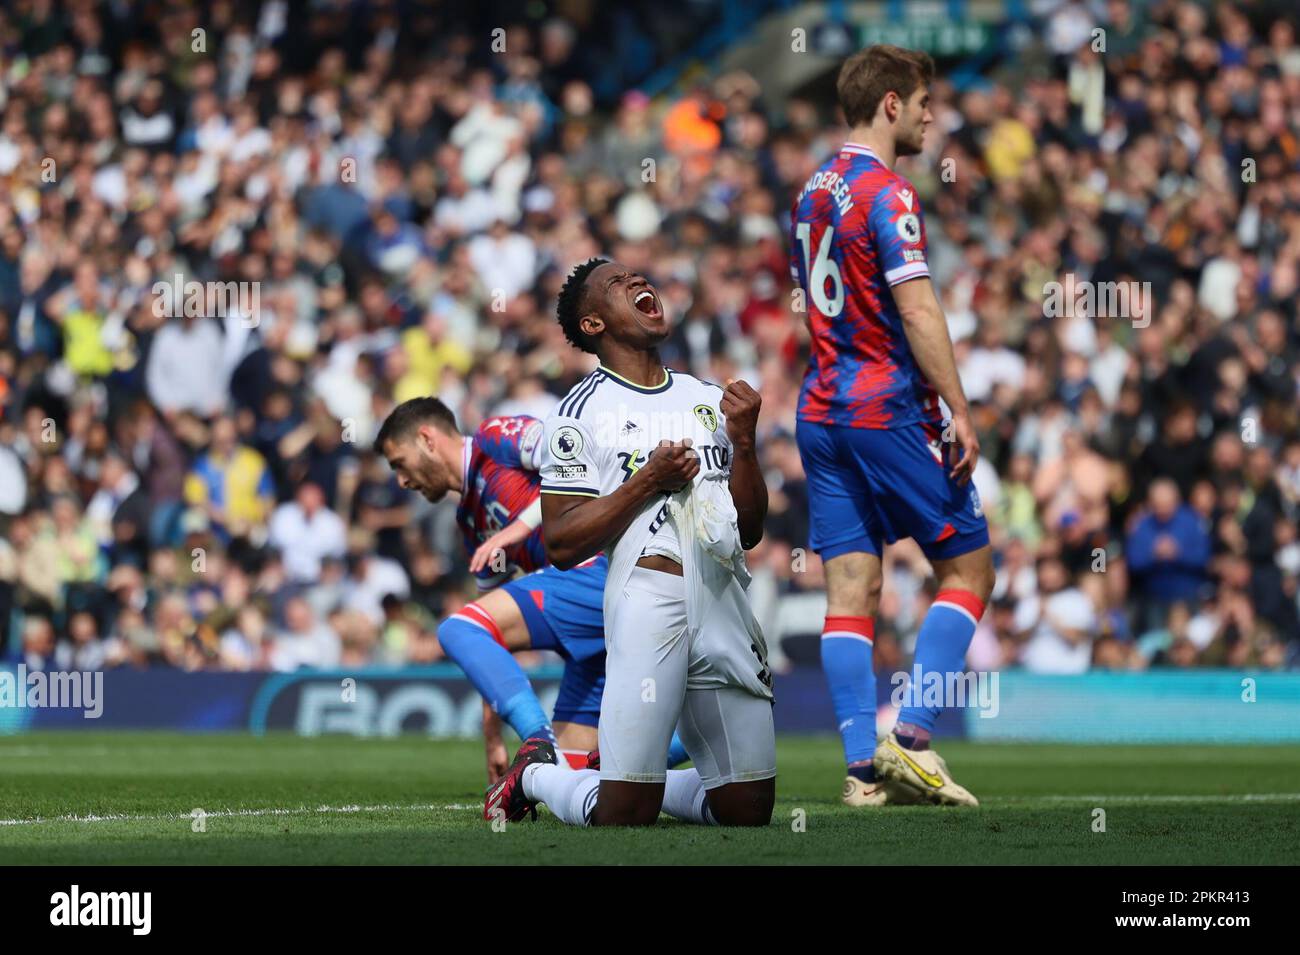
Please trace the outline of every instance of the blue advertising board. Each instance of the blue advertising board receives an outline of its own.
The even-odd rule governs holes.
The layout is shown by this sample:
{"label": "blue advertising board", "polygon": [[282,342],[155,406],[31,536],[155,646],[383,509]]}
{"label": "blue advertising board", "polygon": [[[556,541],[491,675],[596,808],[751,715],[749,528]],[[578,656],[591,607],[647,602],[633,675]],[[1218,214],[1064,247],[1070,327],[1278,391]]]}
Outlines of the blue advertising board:
{"label": "blue advertising board", "polygon": [[[336,734],[382,737],[414,732],[437,738],[476,737],[481,723],[481,699],[455,665],[441,664],[417,668],[244,673],[120,669],[99,673],[94,709],[15,699],[19,673],[12,666],[0,669],[0,734],[42,729],[76,730],[152,729],[203,732],[252,732],[288,731],[303,735]],[[1300,673],[1250,673],[1234,671],[1168,671],[1052,677],[1007,671],[980,675],[980,693],[963,706],[944,710],[935,735],[993,741],[1044,742],[1300,742]],[[777,730],[784,733],[834,733],[835,720],[823,675],[818,668],[802,668],[775,677]],[[545,708],[553,707],[561,669],[543,666],[530,674]],[[892,723],[891,685],[879,680],[881,729]]]}

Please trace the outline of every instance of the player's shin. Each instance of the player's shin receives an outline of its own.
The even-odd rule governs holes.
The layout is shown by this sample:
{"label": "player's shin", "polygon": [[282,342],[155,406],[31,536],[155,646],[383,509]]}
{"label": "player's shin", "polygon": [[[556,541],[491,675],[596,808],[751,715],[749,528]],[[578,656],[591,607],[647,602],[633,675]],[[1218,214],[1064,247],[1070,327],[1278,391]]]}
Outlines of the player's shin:
{"label": "player's shin", "polygon": [[922,688],[937,685],[945,688],[945,696],[954,679],[949,674],[961,674],[965,667],[965,656],[978,622],[984,611],[984,604],[976,595],[964,590],[946,589],[939,592],[925,617],[917,638],[913,664],[913,678],[920,676],[921,686],[915,687],[909,704],[901,709],[895,729],[900,745],[910,749],[923,749],[927,747],[937,719],[942,707],[916,705],[923,697]]}
{"label": "player's shin", "polygon": [[832,615],[826,617],[821,640],[821,658],[829,687],[849,774],[869,783],[874,778],[870,765],[876,744],[876,689],[872,661],[874,622],[870,617]]}
{"label": "player's shin", "polygon": [[542,737],[554,743],[555,738],[551,725],[527,677],[510,652],[498,643],[486,627],[468,616],[456,614],[443,621],[438,627],[438,639],[445,653],[464,670],[470,681],[501,718],[523,739]]}
{"label": "player's shin", "polygon": [[556,817],[567,824],[578,826],[587,826],[599,792],[600,774],[597,770],[578,770],[556,765],[539,764],[526,767],[522,779],[524,793],[528,798],[545,804]]}

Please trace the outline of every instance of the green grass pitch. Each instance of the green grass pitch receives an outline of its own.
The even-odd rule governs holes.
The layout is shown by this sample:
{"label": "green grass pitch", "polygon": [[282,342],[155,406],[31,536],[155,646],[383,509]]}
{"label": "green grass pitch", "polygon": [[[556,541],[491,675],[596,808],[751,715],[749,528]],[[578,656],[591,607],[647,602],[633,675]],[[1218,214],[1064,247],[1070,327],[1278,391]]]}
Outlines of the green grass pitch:
{"label": "green grass pitch", "polygon": [[[956,777],[983,800],[978,810],[911,807],[856,811],[839,804],[840,764],[838,740],[827,737],[782,737],[779,742],[778,802],[772,826],[762,830],[708,829],[666,820],[652,830],[577,830],[547,815],[496,831],[481,819],[482,755],[479,743],[397,739],[201,736],[154,733],[42,734],[0,737],[0,864],[510,864],[947,863],[1274,864],[1295,861],[1300,843],[1300,748],[1273,746],[1111,746],[947,744],[940,747]],[[194,832],[194,809],[206,812],[205,832]],[[1105,832],[1094,831],[1096,808],[1105,809]]]}

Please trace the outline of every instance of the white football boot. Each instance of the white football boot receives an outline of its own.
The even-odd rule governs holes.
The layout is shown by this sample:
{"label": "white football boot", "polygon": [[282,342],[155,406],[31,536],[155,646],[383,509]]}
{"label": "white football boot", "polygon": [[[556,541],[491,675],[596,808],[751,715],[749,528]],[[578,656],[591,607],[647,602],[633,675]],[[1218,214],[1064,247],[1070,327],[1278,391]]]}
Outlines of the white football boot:
{"label": "white football boot", "polygon": [[869,783],[852,776],[846,776],[842,790],[842,800],[847,806],[875,808],[894,805],[913,805],[923,801],[911,787],[879,780]]}

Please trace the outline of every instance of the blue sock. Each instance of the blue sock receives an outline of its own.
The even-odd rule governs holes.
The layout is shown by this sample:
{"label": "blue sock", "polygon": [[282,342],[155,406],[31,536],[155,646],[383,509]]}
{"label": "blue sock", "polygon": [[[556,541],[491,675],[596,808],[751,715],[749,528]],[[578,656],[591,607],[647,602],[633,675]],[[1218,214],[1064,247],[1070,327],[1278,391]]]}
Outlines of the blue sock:
{"label": "blue sock", "polygon": [[942,707],[925,707],[917,705],[922,699],[922,691],[937,680],[947,694],[948,673],[965,673],[965,655],[974,634],[977,622],[984,610],[984,605],[974,594],[960,590],[940,590],[924,619],[917,638],[913,662],[913,678],[919,673],[923,682],[921,687],[908,689],[914,703],[901,708],[897,724],[932,732]]}
{"label": "blue sock", "polygon": [[862,764],[872,759],[876,745],[876,688],[872,662],[874,624],[872,618],[849,616],[826,616],[821,641],[821,656],[842,741],[847,764]]}
{"label": "blue sock", "polygon": [[667,768],[673,768],[689,761],[690,758],[678,734],[674,732],[670,745],[667,761]]}
{"label": "blue sock", "polygon": [[447,618],[438,626],[438,639],[445,653],[463,669],[470,681],[498,715],[523,739],[540,736],[554,742],[555,738],[551,725],[527,677],[511,653],[498,643],[484,625],[463,612]]}

